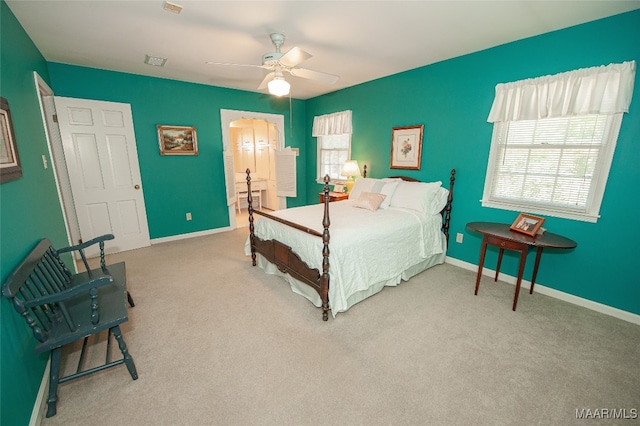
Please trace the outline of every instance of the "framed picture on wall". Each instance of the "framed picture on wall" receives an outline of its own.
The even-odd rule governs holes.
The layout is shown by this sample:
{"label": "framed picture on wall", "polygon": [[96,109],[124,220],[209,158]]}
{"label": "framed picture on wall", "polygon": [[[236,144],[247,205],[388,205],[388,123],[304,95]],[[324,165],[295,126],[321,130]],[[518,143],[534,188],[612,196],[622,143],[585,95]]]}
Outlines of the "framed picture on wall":
{"label": "framed picture on wall", "polygon": [[22,175],[22,171],[16,143],[12,120],[8,102],[4,97],[0,97],[0,183],[6,182],[20,178]]}
{"label": "framed picture on wall", "polygon": [[157,125],[160,154],[164,156],[169,155],[198,155],[196,127],[190,126],[181,126]]}
{"label": "framed picture on wall", "polygon": [[390,169],[402,169],[419,170],[421,166],[421,156],[423,133],[424,125],[414,125],[416,126],[394,127],[392,131],[391,154]]}
{"label": "framed picture on wall", "polygon": [[521,212],[513,223],[510,228],[513,231],[519,232],[531,236],[535,236],[544,222],[545,218],[529,215]]}

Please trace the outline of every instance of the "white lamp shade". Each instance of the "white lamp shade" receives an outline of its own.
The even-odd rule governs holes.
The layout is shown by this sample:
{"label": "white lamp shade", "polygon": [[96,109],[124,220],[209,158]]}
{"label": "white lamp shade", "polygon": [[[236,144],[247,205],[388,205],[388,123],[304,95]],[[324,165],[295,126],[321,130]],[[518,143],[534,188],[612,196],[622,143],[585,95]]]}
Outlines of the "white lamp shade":
{"label": "white lamp shade", "polygon": [[359,166],[357,161],[355,160],[348,160],[344,162],[343,168],[341,174],[343,176],[361,176],[361,174]]}
{"label": "white lamp shade", "polygon": [[283,96],[289,94],[290,89],[290,85],[287,81],[280,77],[276,77],[268,83],[268,89],[270,94],[277,96]]}

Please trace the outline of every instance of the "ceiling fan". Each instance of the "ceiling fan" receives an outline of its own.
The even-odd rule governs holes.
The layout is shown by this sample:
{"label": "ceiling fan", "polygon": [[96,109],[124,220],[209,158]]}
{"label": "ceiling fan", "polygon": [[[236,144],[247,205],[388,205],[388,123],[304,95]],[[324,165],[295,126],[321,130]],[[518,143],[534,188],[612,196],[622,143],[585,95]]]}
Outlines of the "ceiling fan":
{"label": "ceiling fan", "polygon": [[312,55],[298,47],[294,47],[283,54],[280,49],[285,39],[284,34],[274,33],[269,35],[275,47],[275,52],[267,53],[262,56],[262,65],[242,64],[211,62],[207,62],[207,64],[217,65],[255,67],[262,68],[270,71],[265,77],[258,87],[258,91],[268,87],[270,93],[277,96],[288,95],[290,88],[290,84],[285,80],[283,72],[287,72],[296,77],[314,80],[329,84],[335,83],[339,77],[334,75],[297,67],[302,62],[312,57]]}

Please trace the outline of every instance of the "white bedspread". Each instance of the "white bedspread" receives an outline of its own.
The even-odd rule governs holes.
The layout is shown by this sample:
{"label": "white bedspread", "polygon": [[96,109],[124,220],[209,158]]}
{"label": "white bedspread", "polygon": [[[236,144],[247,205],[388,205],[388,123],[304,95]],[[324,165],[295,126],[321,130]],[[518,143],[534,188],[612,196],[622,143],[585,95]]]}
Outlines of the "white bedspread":
{"label": "white bedspread", "polygon": [[[330,270],[329,303],[333,316],[348,309],[353,302],[348,299],[355,294],[368,291],[373,284],[399,285],[403,272],[438,254],[443,254],[444,248],[440,214],[426,216],[412,210],[395,208],[379,209],[375,212],[353,206],[353,200],[330,203]],[[288,245],[311,267],[322,271],[322,239],[255,214],[255,235],[264,240],[275,239]],[[315,230],[322,233],[323,204],[317,204],[277,211],[273,215]],[[250,255],[250,243],[248,238],[245,248],[246,255]],[[316,303],[306,292],[299,292]]]}

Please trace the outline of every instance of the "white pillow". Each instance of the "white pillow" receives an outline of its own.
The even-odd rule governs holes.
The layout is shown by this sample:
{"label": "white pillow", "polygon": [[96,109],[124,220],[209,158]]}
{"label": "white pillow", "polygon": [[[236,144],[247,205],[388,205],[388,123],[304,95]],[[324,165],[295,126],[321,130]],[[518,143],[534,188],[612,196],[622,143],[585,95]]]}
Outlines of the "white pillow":
{"label": "white pillow", "polygon": [[398,184],[403,179],[393,178],[385,178],[381,179],[373,178],[360,178],[355,181],[354,186],[349,194],[349,199],[356,199],[364,192],[380,193],[386,196],[380,207],[384,209],[390,207],[392,196]]}
{"label": "white pillow", "polygon": [[356,179],[353,187],[349,193],[349,199],[357,199],[361,193],[366,192],[372,192],[373,187],[380,179],[368,178],[359,178]]}
{"label": "white pillow", "polygon": [[399,181],[385,181],[379,193],[386,196],[384,200],[380,206],[380,208],[384,209],[389,208],[394,193],[398,185]]}
{"label": "white pillow", "polygon": [[443,187],[440,187],[431,201],[429,205],[429,209],[428,214],[439,214],[446,205],[448,200],[449,190]]}
{"label": "white pillow", "polygon": [[419,182],[411,182],[403,181],[398,183],[389,206],[394,207],[410,209],[427,214],[432,214],[433,207],[430,204],[441,186],[441,181],[427,183]]}
{"label": "white pillow", "polygon": [[370,192],[362,192],[354,202],[353,205],[355,207],[367,209],[372,211],[376,211],[384,200],[386,196],[382,194]]}

